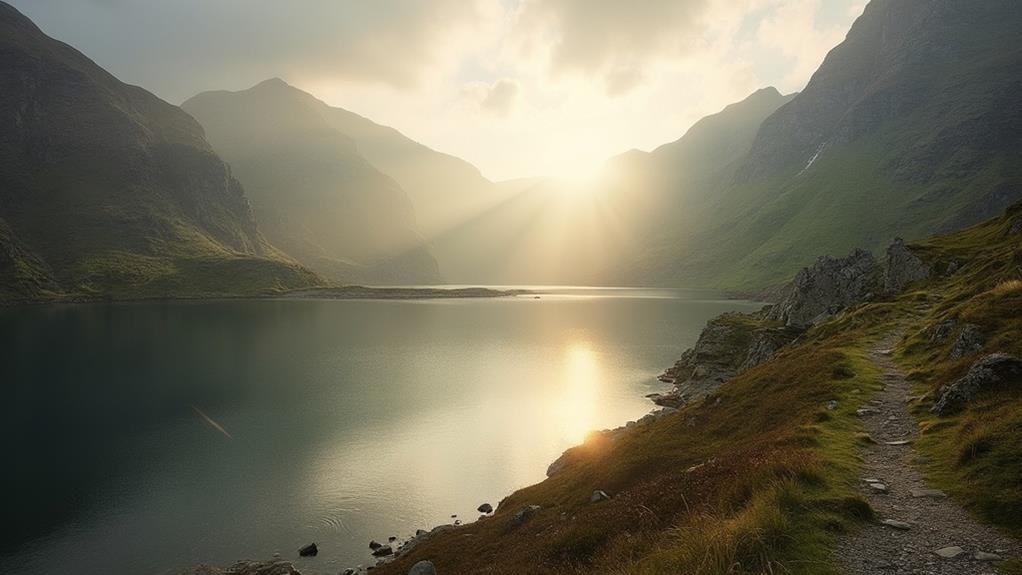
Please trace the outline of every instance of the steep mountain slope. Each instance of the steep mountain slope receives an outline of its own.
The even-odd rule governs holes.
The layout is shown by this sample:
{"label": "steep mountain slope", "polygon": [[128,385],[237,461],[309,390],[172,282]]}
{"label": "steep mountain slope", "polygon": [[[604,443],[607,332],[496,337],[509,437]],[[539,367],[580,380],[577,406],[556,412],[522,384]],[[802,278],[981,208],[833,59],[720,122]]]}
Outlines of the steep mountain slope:
{"label": "steep mountain slope", "polygon": [[359,154],[355,142],[325,121],[323,103],[275,78],[240,92],[206,92],[187,101],[181,106],[202,124],[212,145],[228,161],[252,198],[253,208],[267,236],[282,249],[323,275],[338,280],[384,283],[431,283],[439,280],[437,266],[418,231],[412,205],[398,183],[375,168]]}
{"label": "steep mountain slope", "polygon": [[782,95],[772,86],[757,91],[741,101],[727,106],[722,111],[699,120],[679,140],[660,146],[649,154],[633,151],[610,160],[611,188],[620,199],[620,208],[626,211],[638,201],[640,210],[635,233],[643,235],[643,239],[629,258],[621,262],[611,281],[628,284],[678,283],[672,274],[677,268],[677,245],[683,244],[691,229],[704,221],[706,206],[711,204],[715,196],[732,178],[751,148],[763,121],[798,95]]}
{"label": "steep mountain slope", "polygon": [[[355,142],[360,154],[376,167],[396,180],[406,192],[412,201],[422,233],[430,239],[495,204],[506,196],[501,188],[483,177],[476,167],[459,158],[436,151],[407,137],[393,128],[381,125],[359,115],[338,107],[332,107],[317,101],[320,111],[327,122]],[[442,268],[445,260],[444,254],[438,253]]]}
{"label": "steep mountain slope", "polygon": [[589,188],[555,180],[533,181],[488,210],[437,237],[433,242],[465,267],[462,281],[492,281],[496,283],[642,285],[651,283],[665,269],[674,269],[673,253],[662,246],[673,246],[696,214],[694,207],[698,206],[733,174],[734,167],[747,153],[762,120],[792,98],[769,87],[696,123],[683,137],[650,153],[634,150],[607,161],[605,182]]}
{"label": "steep mountain slope", "polygon": [[968,225],[1000,211],[1022,196],[1022,167],[1017,160],[1022,149],[1022,19],[1022,5],[1011,1],[967,2],[919,0],[873,0],[853,26],[844,42],[829,54],[804,91],[765,121],[756,140],[730,186],[714,196],[701,225],[673,254],[680,263],[671,277],[677,281],[732,287],[760,287],[781,281],[820,252],[843,253],[855,245],[878,249],[897,235],[915,238]]}
{"label": "steep mountain slope", "polygon": [[63,295],[125,297],[246,293],[316,284],[316,277],[277,252],[259,234],[241,186],[208,145],[198,124],[187,114],[138,87],[123,84],[73,48],[48,37],[15,9],[0,1],[0,177],[0,299],[30,299]]}

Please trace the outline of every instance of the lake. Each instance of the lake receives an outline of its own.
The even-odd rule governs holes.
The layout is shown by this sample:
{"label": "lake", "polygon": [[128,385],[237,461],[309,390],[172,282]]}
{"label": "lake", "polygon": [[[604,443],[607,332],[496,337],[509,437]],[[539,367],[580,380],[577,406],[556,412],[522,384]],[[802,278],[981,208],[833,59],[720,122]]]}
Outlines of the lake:
{"label": "lake", "polygon": [[[417,529],[479,517],[474,508],[544,478],[547,465],[591,430],[616,427],[653,409],[643,395],[668,388],[655,378],[695,341],[705,321],[727,310],[756,310],[760,304],[723,300],[703,291],[563,288],[532,297],[461,300],[385,301],[277,300],[135,303],[38,306],[0,309],[0,374],[5,396],[2,409],[4,452],[13,458],[6,474],[4,514],[9,534],[0,546],[0,571],[37,574],[96,573],[173,574],[199,562],[226,564],[242,558],[267,559],[277,552],[310,575],[337,574],[342,568],[371,563],[368,541],[411,535]],[[299,560],[296,549],[315,540],[320,556]]]}

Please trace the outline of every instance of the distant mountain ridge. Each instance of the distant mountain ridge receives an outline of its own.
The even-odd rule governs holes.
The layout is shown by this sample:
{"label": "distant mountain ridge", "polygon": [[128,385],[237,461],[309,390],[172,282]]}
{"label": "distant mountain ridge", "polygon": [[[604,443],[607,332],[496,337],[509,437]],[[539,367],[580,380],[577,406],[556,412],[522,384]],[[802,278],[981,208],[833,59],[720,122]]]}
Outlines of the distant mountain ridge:
{"label": "distant mountain ridge", "polygon": [[205,92],[188,100],[181,106],[202,124],[215,149],[227,159],[249,192],[258,219],[270,240],[307,266],[336,281],[364,283],[437,283],[440,278],[437,265],[420,233],[412,203],[396,180],[381,172],[361,155],[358,143],[347,134],[336,129],[326,116],[328,108],[313,96],[273,78],[246,90]]}
{"label": "distant mountain ridge", "polygon": [[153,296],[238,294],[318,284],[315,276],[273,248],[260,234],[241,187],[204,139],[202,129],[189,115],[138,87],[122,83],[73,48],[50,38],[14,8],[0,1],[0,127],[0,299],[31,299],[69,295],[81,297],[149,297]]}
{"label": "distant mountain ridge", "polygon": [[496,283],[615,285],[646,285],[663,269],[672,269],[676,263],[662,256],[671,253],[662,246],[673,244],[696,212],[688,207],[700,204],[731,176],[738,161],[746,156],[762,120],[792,98],[770,88],[757,91],[747,98],[697,122],[684,136],[649,153],[635,150],[607,160],[605,182],[585,190],[570,190],[573,184],[549,180],[534,181],[499,204],[434,240],[452,252],[460,248],[459,259],[475,272],[462,281],[488,281]]}
{"label": "distant mountain ridge", "polygon": [[660,281],[738,288],[754,288],[777,283],[821,252],[840,254],[858,245],[878,250],[896,236],[914,238],[961,228],[997,214],[1022,196],[1022,37],[1022,4],[1005,0],[966,2],[919,0],[873,0],[850,30],[845,41],[830,52],[803,92],[766,119],[730,185],[719,191],[703,211],[702,222],[671,254],[677,263]]}

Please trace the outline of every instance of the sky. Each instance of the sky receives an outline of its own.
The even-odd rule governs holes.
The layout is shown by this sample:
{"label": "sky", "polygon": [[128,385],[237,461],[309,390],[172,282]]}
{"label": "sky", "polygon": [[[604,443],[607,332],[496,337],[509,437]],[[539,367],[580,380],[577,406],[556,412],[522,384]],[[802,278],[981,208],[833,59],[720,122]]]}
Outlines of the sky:
{"label": "sky", "polygon": [[36,22],[48,34],[74,46],[124,81],[142,86],[176,105],[202,90],[243,89],[275,76],[326,101],[396,128],[417,141],[472,162],[493,180],[540,176],[583,178],[595,174],[607,158],[633,148],[648,150],[680,137],[696,120],[769,85],[785,93],[801,90],[829,50],[841,42],[866,0],[336,0],[14,0],[10,2]]}

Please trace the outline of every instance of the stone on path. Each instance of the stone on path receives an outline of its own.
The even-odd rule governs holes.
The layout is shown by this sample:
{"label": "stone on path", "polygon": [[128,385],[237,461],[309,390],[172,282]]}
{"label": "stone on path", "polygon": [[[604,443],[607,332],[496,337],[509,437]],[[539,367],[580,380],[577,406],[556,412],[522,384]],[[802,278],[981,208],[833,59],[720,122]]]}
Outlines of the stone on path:
{"label": "stone on path", "polygon": [[977,551],[973,557],[978,561],[1000,561],[1003,559],[1000,555],[993,553],[981,551]]}
{"label": "stone on path", "polygon": [[596,503],[602,501],[609,500],[610,496],[606,492],[602,490],[594,490],[592,494],[590,499],[590,503]]}
{"label": "stone on path", "polygon": [[933,489],[913,489],[910,493],[913,498],[942,498],[947,497],[945,493],[939,490]]}
{"label": "stone on path", "polygon": [[909,445],[912,441],[907,439],[905,440],[899,440],[883,442],[887,445],[890,446],[900,446]]}
{"label": "stone on path", "polygon": [[889,490],[886,485],[882,483],[870,483],[869,486],[872,490],[881,493],[885,493]]}
{"label": "stone on path", "polygon": [[948,546],[934,551],[935,554],[943,558],[948,559],[954,558],[964,553],[965,551],[964,549],[958,546]]}
{"label": "stone on path", "polygon": [[902,521],[891,519],[884,519],[881,523],[895,529],[902,530],[908,530],[911,528],[911,524]]}

